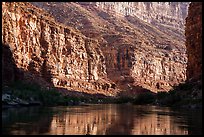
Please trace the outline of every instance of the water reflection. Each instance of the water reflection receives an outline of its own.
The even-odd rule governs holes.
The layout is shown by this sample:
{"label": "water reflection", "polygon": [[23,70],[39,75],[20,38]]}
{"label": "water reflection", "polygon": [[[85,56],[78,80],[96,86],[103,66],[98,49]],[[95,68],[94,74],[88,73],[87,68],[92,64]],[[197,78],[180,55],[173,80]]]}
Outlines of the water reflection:
{"label": "water reflection", "polygon": [[70,135],[84,135],[89,134],[94,135],[98,134],[103,135],[130,135],[128,134],[137,135],[145,134],[148,135],[154,135],[177,134],[201,134],[202,129],[202,112],[192,111],[186,111],[174,110],[167,108],[163,108],[152,106],[144,106],[122,105],[118,105],[110,104],[104,105],[77,106],[67,107],[39,108],[24,108],[24,110],[15,109],[11,110],[7,110],[2,113],[2,120],[3,134],[33,134]]}
{"label": "water reflection", "polygon": [[44,131],[48,131],[50,127],[50,124],[52,120],[52,113],[51,113],[49,108],[45,108],[37,107],[28,108],[24,107],[26,108],[11,108],[5,111],[4,109],[2,112],[2,134],[11,134],[16,135],[23,134],[21,135],[35,134],[44,133]]}
{"label": "water reflection", "polygon": [[[119,118],[117,114],[117,110],[115,105],[90,105],[92,106],[75,107],[67,108],[67,111],[59,115],[55,115],[51,123],[50,131],[51,131],[49,134],[97,134],[106,134],[106,129],[108,128],[119,119]],[[59,108],[56,109],[60,110]]]}

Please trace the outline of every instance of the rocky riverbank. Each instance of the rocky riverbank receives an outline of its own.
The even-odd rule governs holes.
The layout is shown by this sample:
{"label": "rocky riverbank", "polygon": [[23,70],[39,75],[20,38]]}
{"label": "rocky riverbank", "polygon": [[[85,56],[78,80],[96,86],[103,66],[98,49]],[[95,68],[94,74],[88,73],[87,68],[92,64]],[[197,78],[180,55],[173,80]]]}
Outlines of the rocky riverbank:
{"label": "rocky riverbank", "polygon": [[2,107],[3,109],[12,107],[16,107],[27,106],[25,107],[37,105],[48,106],[56,106],[61,105],[65,106],[74,105],[84,105],[88,103],[109,103],[114,101],[113,97],[110,97],[99,94],[95,94],[95,95],[83,93],[75,91],[73,95],[73,91],[69,91],[65,89],[54,88],[43,88],[40,86],[36,84],[32,83],[27,83],[24,81],[17,81],[3,87],[2,92]]}
{"label": "rocky riverbank", "polygon": [[74,91],[78,94],[73,94],[72,95],[73,91],[66,91],[66,95],[64,94],[62,89],[54,89],[56,88],[47,89],[41,88],[39,85],[26,83],[21,81],[13,83],[8,86],[4,86],[2,92],[2,108],[4,109],[12,107],[27,107],[39,105],[44,106],[71,106],[76,105],[99,104],[106,104],[108,103],[140,105],[155,105],[160,106],[177,108],[194,109],[202,109],[202,83],[198,81],[192,81],[179,85],[169,92],[161,92],[156,94],[151,92],[145,92],[132,96],[128,96],[120,95],[113,97],[106,96],[98,94],[93,95],[91,94],[85,94],[80,92]]}

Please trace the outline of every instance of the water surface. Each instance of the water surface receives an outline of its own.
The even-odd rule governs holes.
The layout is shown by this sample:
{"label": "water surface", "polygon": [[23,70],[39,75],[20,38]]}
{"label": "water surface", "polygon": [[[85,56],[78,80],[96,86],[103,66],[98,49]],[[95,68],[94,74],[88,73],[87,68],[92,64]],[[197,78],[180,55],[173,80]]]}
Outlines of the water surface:
{"label": "water surface", "polygon": [[33,135],[31,134],[40,135],[84,135],[88,134],[95,135],[97,134],[102,135],[154,135],[177,134],[181,135],[186,134],[202,134],[202,111],[196,110],[174,110],[166,107],[146,106],[127,105],[115,104],[101,104],[97,105],[80,106],[56,107],[34,107],[12,108],[7,109],[2,111],[2,134],[19,135]]}

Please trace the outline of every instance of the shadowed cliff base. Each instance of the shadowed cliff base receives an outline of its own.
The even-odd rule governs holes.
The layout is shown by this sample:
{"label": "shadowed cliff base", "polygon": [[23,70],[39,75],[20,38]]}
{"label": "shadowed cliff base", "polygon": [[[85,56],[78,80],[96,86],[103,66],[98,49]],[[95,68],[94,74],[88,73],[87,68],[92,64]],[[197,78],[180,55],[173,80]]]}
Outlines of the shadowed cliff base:
{"label": "shadowed cliff base", "polygon": [[2,85],[5,85],[10,83],[18,79],[18,80],[22,78],[20,77],[24,77],[23,76],[22,70],[18,69],[13,58],[12,52],[11,51],[9,45],[4,44],[2,43],[2,70]]}

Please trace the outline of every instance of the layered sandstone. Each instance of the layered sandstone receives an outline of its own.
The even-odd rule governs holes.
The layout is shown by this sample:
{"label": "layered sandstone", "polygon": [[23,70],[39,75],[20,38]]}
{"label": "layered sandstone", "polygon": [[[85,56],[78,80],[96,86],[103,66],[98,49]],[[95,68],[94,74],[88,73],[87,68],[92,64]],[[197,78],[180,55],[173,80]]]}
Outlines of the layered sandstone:
{"label": "layered sandstone", "polygon": [[192,2],[189,7],[188,17],[186,19],[186,27],[185,31],[186,37],[186,45],[188,57],[187,74],[187,79],[190,80],[201,80],[202,74],[202,3],[198,2]]}
{"label": "layered sandstone", "polygon": [[43,2],[42,3],[34,2],[32,4],[44,9],[54,16],[57,21],[80,30],[85,36],[92,38],[97,39],[105,59],[105,66],[107,73],[107,78],[112,81],[114,81],[119,89],[125,91],[137,91],[137,85],[155,92],[162,91],[169,91],[174,86],[186,80],[186,69],[187,61],[185,45],[184,30],[184,22],[187,12],[188,3],[161,3],[147,2],[149,3],[138,2],[133,3],[125,2],[119,3],[115,2],[111,3],[101,2],[83,2],[75,3],[71,2],[67,3]]}
{"label": "layered sandstone", "polygon": [[[53,17],[41,9],[37,8],[29,3],[3,2],[2,5],[2,38],[3,48],[8,45],[14,61],[13,61],[17,69],[22,70],[26,75],[28,71],[30,76],[24,75],[20,77],[31,81],[36,80],[36,76],[44,80],[37,79],[38,83],[44,86],[42,81],[56,87],[62,87],[71,90],[76,90],[86,92],[93,94],[98,93],[102,93],[108,95],[112,95],[112,91],[115,90],[110,82],[106,78],[106,74],[105,59],[97,41],[86,37],[78,31],[59,23],[57,23]],[[4,52],[4,59],[11,57]],[[9,69],[9,65],[5,65],[5,70]],[[6,60],[1,63],[5,64]]]}
{"label": "layered sandstone", "polygon": [[183,31],[184,28],[185,18],[187,14],[187,11],[188,3],[176,2],[96,2],[95,4],[96,6],[114,14],[123,16],[132,15],[130,16],[135,16],[144,21],[155,25],[156,24],[160,26],[163,25],[171,27],[174,27],[180,30],[181,31]]}

